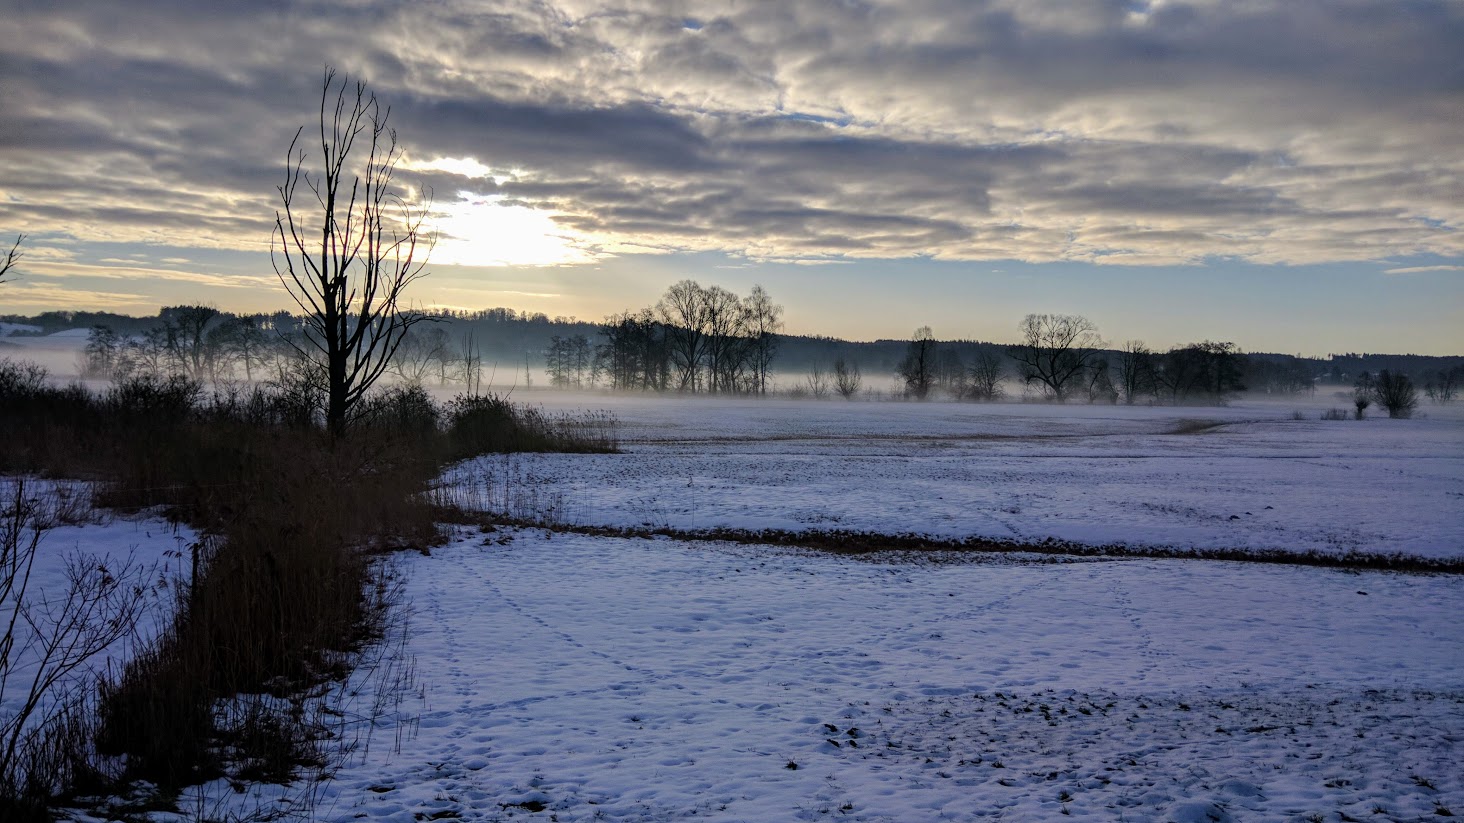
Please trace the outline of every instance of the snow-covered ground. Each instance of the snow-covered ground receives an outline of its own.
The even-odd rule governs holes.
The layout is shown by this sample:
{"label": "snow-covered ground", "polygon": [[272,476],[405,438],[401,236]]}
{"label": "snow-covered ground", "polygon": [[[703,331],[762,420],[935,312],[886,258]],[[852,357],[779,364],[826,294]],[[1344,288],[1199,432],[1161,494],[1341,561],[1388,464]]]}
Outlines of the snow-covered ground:
{"label": "snow-covered ground", "polygon": [[[1457,630],[1464,589],[1460,576],[1346,571],[1194,560],[1053,561],[1040,557],[939,554],[849,558],[796,550],[650,538],[612,538],[533,529],[462,534],[448,546],[398,559],[413,606],[408,646],[422,688],[375,732],[390,743],[356,753],[304,812],[317,819],[727,820],[1046,820],[1068,815],[1098,820],[1421,820],[1464,808],[1464,639]],[[1253,404],[1202,410],[596,399],[622,419],[626,455],[493,458],[480,465],[497,478],[461,496],[491,505],[556,508],[555,516],[583,524],[862,528],[889,533],[992,533],[1191,545],[1336,547],[1460,556],[1461,419],[1444,413],[1409,421],[1317,421],[1318,403],[1293,421],[1290,407]],[[233,791],[220,784],[201,792],[198,805],[241,813],[273,810],[278,790]],[[544,393],[545,406],[574,401]]]}
{"label": "snow-covered ground", "polygon": [[[387,742],[402,730],[403,746],[375,745],[320,792],[310,815],[328,820],[474,819],[676,821],[1057,819],[1062,812],[1095,820],[1417,820],[1464,804],[1464,647],[1456,624],[1464,602],[1460,578],[1179,560],[1116,560],[1043,564],[984,562],[916,563],[667,540],[598,538],[530,531],[466,535],[430,555],[402,558],[413,603],[410,642],[426,697],[407,701],[404,730],[385,722],[376,733]],[[219,788],[209,802],[242,811],[269,807],[268,797]]]}
{"label": "snow-covered ground", "polygon": [[[33,563],[16,566],[18,587],[5,591],[0,603],[0,616],[8,625],[13,643],[0,679],[0,724],[11,723],[28,699],[38,671],[52,672],[77,635],[57,631],[77,614],[62,607],[72,582],[72,567],[92,573],[105,568],[105,574],[125,585],[110,603],[132,602],[138,620],[129,632],[42,692],[40,704],[28,727],[45,714],[48,707],[76,688],[90,688],[98,673],[117,670],[171,620],[174,598],[171,586],[186,578],[188,547],[197,537],[192,530],[157,517],[117,517],[90,509],[88,488],[85,484],[32,479],[24,479],[22,500],[39,501],[39,510],[48,525],[40,535]],[[0,479],[0,511],[10,512],[15,504],[18,478],[4,477]],[[114,616],[93,611],[93,620]],[[44,655],[48,645],[53,646],[49,660]],[[135,602],[127,591],[136,591]],[[10,625],[13,613],[19,618]]]}
{"label": "snow-covered ground", "polygon": [[530,396],[550,409],[579,402],[609,409],[621,420],[624,454],[488,457],[462,466],[448,477],[464,504],[521,516],[551,507],[554,519],[579,525],[713,529],[841,530],[948,538],[977,537],[1028,542],[1050,538],[1095,544],[1218,549],[1395,553],[1435,558],[1464,556],[1464,405],[1423,406],[1415,419],[1320,420],[1320,413],[1340,401],[1239,402],[1223,409],[1026,404],[813,402],[539,395]]}
{"label": "snow-covered ground", "polygon": [[[1051,562],[1057,558],[944,554],[843,557],[792,549],[506,529],[462,532],[446,546],[395,558],[412,608],[403,659],[415,661],[416,683],[401,683],[402,705],[375,720],[374,736],[323,786],[235,790],[222,782],[184,793],[184,808],[224,819],[283,811],[318,820],[765,821],[839,819],[876,821],[1093,819],[1142,821],[1419,820],[1464,813],[1464,577],[1170,559]],[[481,460],[453,476],[461,500],[580,524],[862,530],[881,533],[1069,539],[1149,545],[1400,551],[1431,557],[1464,557],[1464,413],[1427,406],[1417,420],[1318,421],[1318,412],[1341,403],[1239,403],[1224,409],[640,399],[535,393],[515,398],[555,408],[608,408],[620,418],[626,454],[525,456]],[[336,689],[344,716],[378,716],[349,685]]]}

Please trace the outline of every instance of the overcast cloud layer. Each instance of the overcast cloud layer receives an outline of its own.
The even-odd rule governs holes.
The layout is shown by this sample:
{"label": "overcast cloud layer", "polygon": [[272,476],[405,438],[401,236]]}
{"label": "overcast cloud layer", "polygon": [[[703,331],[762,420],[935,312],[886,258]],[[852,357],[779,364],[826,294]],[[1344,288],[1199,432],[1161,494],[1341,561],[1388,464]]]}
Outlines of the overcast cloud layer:
{"label": "overcast cloud layer", "polygon": [[1464,255],[1464,4],[1456,0],[1104,2],[957,0],[747,2],[647,0],[389,3],[366,0],[235,2],[21,2],[0,21],[0,229],[77,239],[258,250],[267,247],[286,147],[296,128],[313,120],[323,64],[366,80],[387,104],[413,166],[467,157],[492,170],[490,178],[428,170],[405,178],[431,186],[439,204],[497,194],[551,213],[587,257],[636,251],[722,251],[768,260],[840,257],[1052,261],[1169,265],[1223,258],[1286,264]]}

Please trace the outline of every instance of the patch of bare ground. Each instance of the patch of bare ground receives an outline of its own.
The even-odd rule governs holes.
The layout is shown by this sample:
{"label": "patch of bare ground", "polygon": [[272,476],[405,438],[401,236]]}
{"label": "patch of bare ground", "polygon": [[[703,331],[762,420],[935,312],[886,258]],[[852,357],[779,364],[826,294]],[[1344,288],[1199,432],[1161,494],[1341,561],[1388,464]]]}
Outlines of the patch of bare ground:
{"label": "patch of bare ground", "polygon": [[1197,419],[1183,419],[1178,421],[1165,433],[1183,435],[1198,434],[1214,430],[1227,424],[1228,421]]}

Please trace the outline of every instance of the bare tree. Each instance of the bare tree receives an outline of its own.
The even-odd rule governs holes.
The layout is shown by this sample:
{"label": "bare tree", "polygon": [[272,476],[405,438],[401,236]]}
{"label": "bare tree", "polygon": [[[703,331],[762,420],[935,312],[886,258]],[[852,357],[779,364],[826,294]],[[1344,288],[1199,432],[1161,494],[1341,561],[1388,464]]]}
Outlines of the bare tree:
{"label": "bare tree", "polygon": [[299,348],[325,374],[327,426],[334,437],[343,434],[353,408],[384,372],[411,326],[427,316],[405,310],[404,291],[424,273],[433,239],[421,227],[427,211],[426,202],[413,206],[394,191],[393,178],[401,157],[395,131],[388,127],[390,108],[383,109],[364,83],[336,82],[335,72],[327,68],[322,85],[319,125],[320,166],[315,175],[306,171],[301,128],[290,143],[284,183],[278,187],[281,203],[271,249],[276,274],[304,313],[305,346]]}
{"label": "bare tree", "polygon": [[1000,353],[987,349],[979,351],[969,369],[967,391],[968,396],[975,400],[989,402],[1001,399],[1004,393],[1001,382],[1004,375],[1004,369]]}
{"label": "bare tree", "polygon": [[1075,315],[1028,314],[1021,323],[1022,342],[1008,348],[1008,353],[1018,364],[1020,375],[1026,384],[1038,383],[1054,399],[1060,402],[1066,399],[1071,391],[1074,379],[1083,375],[1102,343],[1095,325],[1086,317]]}
{"label": "bare tree", "polygon": [[24,256],[20,249],[20,247],[26,238],[26,234],[19,234],[9,250],[5,255],[3,262],[0,262],[0,282],[4,282],[6,277],[20,260]]}
{"label": "bare tree", "polygon": [[1243,357],[1233,343],[1203,342],[1173,348],[1154,361],[1153,378],[1156,385],[1168,393],[1170,401],[1176,404],[1202,402],[1224,405],[1229,398],[1245,390],[1243,379]]}
{"label": "bare tree", "polygon": [[125,341],[117,332],[107,325],[96,325],[91,328],[83,351],[81,372],[83,377],[112,377],[117,371],[124,354]]}
{"label": "bare tree", "polygon": [[584,335],[575,335],[568,337],[554,335],[544,352],[545,366],[551,385],[557,388],[584,388],[587,378],[593,377],[591,366],[591,343]]}
{"label": "bare tree", "polygon": [[967,393],[967,367],[959,351],[955,347],[947,346],[938,348],[934,356],[933,379],[934,385],[955,398],[960,398]]}
{"label": "bare tree", "polygon": [[599,327],[599,333],[607,341],[599,346],[595,358],[597,371],[605,375],[612,389],[625,390],[633,389],[663,391],[667,388],[671,373],[671,357],[667,327],[656,319],[654,312],[647,308],[638,313],[626,312],[608,317]]}
{"label": "bare tree", "polygon": [[816,362],[811,367],[805,381],[808,393],[816,399],[822,399],[827,396],[829,385],[829,375],[822,364]]}
{"label": "bare tree", "polygon": [[[447,329],[435,323],[424,330],[422,334],[426,341],[431,354],[430,361],[437,374],[439,386],[446,386],[449,379],[449,373],[453,368],[455,354]],[[430,320],[437,321],[443,320],[442,316],[433,315]]]}
{"label": "bare tree", "polygon": [[897,370],[904,383],[907,396],[922,400],[927,398],[934,383],[936,363],[937,345],[930,327],[926,325],[916,330],[908,345],[906,354]]}
{"label": "bare tree", "polygon": [[211,341],[208,334],[211,324],[220,317],[220,310],[204,304],[164,307],[160,312],[162,341],[168,356],[176,370],[191,377],[198,378],[213,376],[216,348],[217,338]]}
{"label": "bare tree", "polygon": [[1089,403],[1117,403],[1119,392],[1113,384],[1111,377],[1109,362],[1104,357],[1095,357],[1091,362],[1085,381],[1088,400]]}
{"label": "bare tree", "polygon": [[421,333],[414,330],[404,336],[389,364],[388,368],[404,385],[421,387],[436,363],[445,355],[446,337]]}
{"label": "bare tree", "polygon": [[1464,365],[1458,365],[1448,369],[1440,369],[1428,375],[1425,387],[1425,392],[1430,399],[1439,404],[1446,404],[1452,402],[1457,396],[1460,384],[1464,382]]}
{"label": "bare tree", "polygon": [[124,377],[141,374],[159,376],[168,371],[166,367],[169,360],[165,333],[160,329],[154,328],[137,337],[127,339],[114,371],[114,376]]}
{"label": "bare tree", "polygon": [[679,390],[695,392],[699,387],[701,365],[706,356],[707,341],[705,332],[706,312],[706,292],[697,282],[687,279],[671,285],[656,307],[657,319],[664,325],[666,338],[672,361],[678,372],[677,381]]}
{"label": "bare tree", "polygon": [[1418,394],[1409,377],[1401,372],[1394,373],[1384,369],[1372,383],[1372,396],[1379,406],[1386,409],[1390,418],[1410,418],[1418,404]]}
{"label": "bare tree", "polygon": [[709,391],[727,393],[735,392],[750,350],[747,328],[749,318],[748,309],[736,294],[719,286],[714,285],[702,290],[703,315]]}
{"label": "bare tree", "polygon": [[1364,419],[1366,409],[1372,404],[1375,386],[1372,376],[1367,372],[1362,372],[1358,377],[1354,385],[1353,399],[1355,411],[1355,419],[1360,420]]}
{"label": "bare tree", "polygon": [[255,317],[231,317],[215,327],[210,333],[211,345],[219,352],[219,356],[238,362],[244,367],[246,381],[254,382],[256,371],[263,371],[270,358],[270,340]]}
{"label": "bare tree", "polygon": [[744,303],[747,315],[746,333],[751,337],[751,365],[757,393],[766,394],[770,367],[779,345],[778,333],[783,329],[782,315],[784,310],[781,305],[774,304],[765,289],[760,285],[755,285]]}
{"label": "bare tree", "polygon": [[482,355],[473,333],[469,331],[463,336],[457,355],[453,361],[458,371],[458,379],[465,388],[465,392],[471,396],[476,396],[480,393],[482,382]]}
{"label": "bare tree", "polygon": [[834,361],[833,372],[836,391],[847,400],[852,399],[854,395],[858,393],[862,384],[862,377],[860,368],[858,364],[847,360],[841,356]]}
{"label": "bare tree", "polygon": [[1151,395],[1154,390],[1154,376],[1153,353],[1143,341],[1137,340],[1125,341],[1120,351],[1119,366],[1119,388],[1126,404],[1132,405],[1138,397]]}

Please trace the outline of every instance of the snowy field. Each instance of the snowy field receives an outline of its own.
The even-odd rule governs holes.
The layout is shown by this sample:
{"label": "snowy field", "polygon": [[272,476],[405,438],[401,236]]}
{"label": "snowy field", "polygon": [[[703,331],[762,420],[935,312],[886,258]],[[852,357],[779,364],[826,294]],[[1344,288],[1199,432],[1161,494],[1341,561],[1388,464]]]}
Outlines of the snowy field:
{"label": "snowy field", "polygon": [[[1464,651],[1457,624],[1464,597],[1459,578],[1178,560],[1106,560],[1055,564],[890,562],[718,544],[596,538],[529,530],[466,535],[429,555],[402,558],[414,604],[410,645],[426,695],[403,706],[408,719],[399,752],[389,743],[400,730],[384,723],[371,754],[354,758],[318,796],[315,819],[426,820],[679,821],[1059,819],[1062,813],[1093,820],[1421,820],[1464,805]],[[206,804],[240,812],[272,808],[270,792],[239,795],[216,785]]]}
{"label": "snowy field", "polygon": [[973,537],[1030,542],[1050,538],[1093,544],[1333,553],[1401,553],[1429,558],[1464,557],[1464,405],[1424,405],[1414,419],[1319,420],[1322,411],[1346,405],[1332,398],[1236,403],[1223,409],[1070,405],[657,399],[537,393],[515,398],[555,407],[605,407],[621,420],[624,454],[490,457],[463,466],[449,478],[465,504],[520,516],[550,508],[554,519],[578,525],[715,529],[839,530],[955,539]]}
{"label": "snowy field", "polygon": [[[38,710],[32,717],[28,729],[58,700],[93,681],[99,672],[116,671],[170,620],[174,602],[171,587],[187,577],[189,545],[197,538],[192,530],[157,517],[117,517],[90,509],[88,488],[85,484],[27,479],[22,500],[36,501],[48,526],[40,535],[33,563],[17,562],[15,582],[25,588],[25,598],[19,598],[21,586],[2,592],[0,615],[13,639],[0,670],[0,727],[8,727],[21,712],[38,677],[49,681],[79,636],[59,630],[65,626],[62,604],[71,588],[72,569],[102,570],[138,594],[136,602],[124,594],[118,598],[135,604],[137,621],[130,631],[81,666],[60,676],[50,688],[42,691]],[[0,477],[0,510],[10,511],[16,501],[16,478]],[[31,531],[27,528],[20,548],[27,547]]]}
{"label": "snowy field", "polygon": [[[839,819],[872,821],[1093,819],[1142,821],[1429,820],[1464,811],[1464,585],[1460,577],[1184,560],[1068,561],[1032,556],[951,555],[850,557],[711,542],[596,537],[533,528],[462,533],[446,547],[398,558],[413,606],[406,654],[416,659],[419,689],[330,783],[312,793],[308,816],[332,820],[770,821]],[[678,401],[534,395],[533,402],[611,408],[623,422],[625,455],[493,458],[458,473],[465,498],[509,506],[551,505],[556,516],[580,524],[866,529],[883,533],[990,534],[1184,545],[1279,546],[1462,555],[1460,417],[1435,411],[1415,421],[1317,421],[1318,402],[1292,421],[1292,404],[1189,410],[995,405]],[[194,794],[196,806],[242,814],[276,810],[281,793],[213,785]]]}
{"label": "snowy field", "polygon": [[[704,541],[610,538],[534,528],[460,531],[447,546],[394,558],[411,604],[403,659],[416,665],[400,704],[324,785],[236,790],[222,781],[184,793],[182,816],[155,812],[154,819],[430,820],[680,821],[1064,819],[1149,821],[1432,820],[1464,812],[1464,577],[1173,559],[1066,560],[1032,555],[877,555],[860,558]],[[519,456],[472,461],[446,478],[461,500],[515,515],[536,511],[575,525],[859,531],[1156,545],[1464,556],[1464,413],[1426,405],[1416,420],[1318,421],[1318,413],[1340,402],[1240,403],[1224,409],[644,399],[532,392],[514,397],[554,409],[609,409],[620,419],[624,454]],[[375,714],[348,699],[353,684],[331,690],[346,717]]]}

